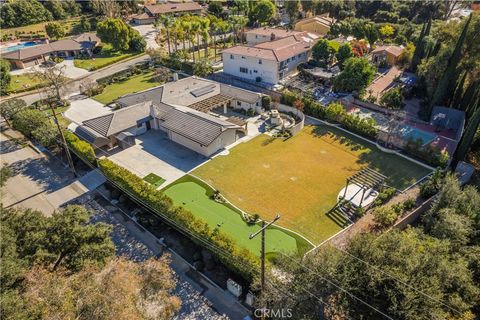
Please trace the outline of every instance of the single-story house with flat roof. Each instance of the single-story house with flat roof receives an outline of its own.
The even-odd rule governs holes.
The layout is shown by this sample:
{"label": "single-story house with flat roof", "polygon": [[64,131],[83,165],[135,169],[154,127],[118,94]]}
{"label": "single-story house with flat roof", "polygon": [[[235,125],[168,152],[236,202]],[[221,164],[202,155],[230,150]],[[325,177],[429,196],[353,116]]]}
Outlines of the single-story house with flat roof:
{"label": "single-story house with flat roof", "polygon": [[91,55],[94,49],[101,41],[95,33],[85,33],[75,37],[42,44],[13,51],[2,54],[2,58],[8,60],[14,69],[21,69],[40,64],[48,60],[52,56],[67,57],[74,56],[81,53]]}
{"label": "single-story house with flat roof", "polygon": [[121,97],[116,102],[123,107],[109,114],[86,120],[73,130],[79,137],[89,142],[96,148],[106,147],[110,148],[116,145],[123,147],[128,147],[134,137],[142,134],[151,129],[165,131],[171,140],[207,157],[235,142],[241,133],[247,132],[244,123],[239,123],[238,118],[215,115],[210,112],[214,109],[218,108],[225,113],[229,107],[247,109],[253,108],[257,110],[261,108],[261,94],[197,77],[189,77],[154,88]]}

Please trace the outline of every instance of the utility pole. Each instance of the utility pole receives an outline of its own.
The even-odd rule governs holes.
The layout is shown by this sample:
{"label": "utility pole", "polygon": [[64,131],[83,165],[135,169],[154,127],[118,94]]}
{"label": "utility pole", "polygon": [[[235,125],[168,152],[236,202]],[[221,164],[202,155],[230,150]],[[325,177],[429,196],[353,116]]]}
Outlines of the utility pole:
{"label": "utility pole", "polygon": [[[262,220],[262,228],[256,232],[250,235],[249,238],[250,240],[254,238],[256,236],[261,233],[261,290],[262,294],[264,293],[265,285],[265,230],[270,226],[280,219],[280,215],[278,213],[271,222],[265,224],[265,221]],[[262,314],[262,318],[265,319],[265,316],[263,311]]]}
{"label": "utility pole", "polygon": [[55,123],[58,129],[62,142],[64,148],[66,153],[67,159],[69,165],[71,170],[75,177],[78,177],[78,174],[76,172],[70,152],[70,151],[66,142],[65,137],[62,130],[57,117],[51,98],[47,98],[49,107],[50,107],[54,120]]}

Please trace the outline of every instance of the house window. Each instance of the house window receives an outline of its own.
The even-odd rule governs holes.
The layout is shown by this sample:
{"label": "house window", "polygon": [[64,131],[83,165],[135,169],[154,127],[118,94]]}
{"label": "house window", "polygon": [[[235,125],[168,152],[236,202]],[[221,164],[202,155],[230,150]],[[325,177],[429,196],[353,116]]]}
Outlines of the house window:
{"label": "house window", "polygon": [[259,58],[258,64],[262,64],[262,60],[260,59]]}
{"label": "house window", "polygon": [[292,60],[293,62],[296,58],[294,55],[292,58]]}
{"label": "house window", "polygon": [[241,56],[242,59],[245,59],[245,56]]}
{"label": "house window", "polygon": [[240,67],[240,72],[243,73],[248,73],[248,68]]}
{"label": "house window", "polygon": [[259,102],[257,100],[256,105],[257,106],[259,106]]}
{"label": "house window", "polygon": [[239,101],[237,101],[237,106],[241,106],[241,102]]}
{"label": "house window", "polygon": [[289,57],[286,61],[288,64],[290,62],[290,58]]}
{"label": "house window", "polygon": [[298,53],[298,58],[301,58],[303,54],[301,52],[299,55]]}
{"label": "house window", "polygon": [[231,59],[232,59],[233,61],[234,57],[231,53],[230,58]]}
{"label": "house window", "polygon": [[258,71],[256,70],[254,70],[254,73],[258,73]]}

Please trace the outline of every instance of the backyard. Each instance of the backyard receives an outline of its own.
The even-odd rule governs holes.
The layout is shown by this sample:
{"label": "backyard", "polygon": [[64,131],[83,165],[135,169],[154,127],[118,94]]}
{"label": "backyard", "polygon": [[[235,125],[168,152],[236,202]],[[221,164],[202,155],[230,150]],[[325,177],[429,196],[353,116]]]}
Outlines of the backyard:
{"label": "backyard", "polygon": [[14,93],[31,90],[34,88],[41,87],[41,82],[39,79],[28,74],[22,74],[18,75],[11,75],[11,81],[8,90],[9,93]]}
{"label": "backyard", "polygon": [[113,51],[111,45],[105,44],[102,49],[100,53],[96,54],[95,53],[92,57],[76,58],[74,62],[75,67],[82,68],[91,71],[96,70],[109,65],[125,59],[139,55],[144,53],[132,52],[123,52]]}
{"label": "backyard", "polygon": [[[255,254],[260,254],[261,236],[250,240],[249,235],[259,230],[260,226],[257,224],[247,224],[242,218],[240,211],[234,207],[226,203],[219,203],[211,198],[214,192],[212,188],[191,176],[186,175],[167,187],[164,191],[166,195],[170,197],[176,205],[180,205],[188,209],[208,223],[212,229],[217,228],[230,236],[239,244],[250,250]],[[266,251],[271,257],[274,252],[296,253],[303,254],[313,246],[297,235],[282,230],[278,228],[272,227],[266,233]]]}
{"label": "backyard", "polygon": [[149,72],[136,75],[131,77],[126,80],[120,82],[116,82],[106,86],[104,90],[101,94],[92,97],[92,98],[104,104],[108,104],[110,103],[119,97],[127,94],[141,91],[160,85],[160,82],[153,81],[152,77],[154,74],[154,72]]}
{"label": "backyard", "polygon": [[295,136],[284,141],[263,134],[248,142],[235,146],[227,156],[218,156],[190,173],[202,179],[216,188],[232,203],[251,214],[257,213],[266,220],[272,219],[278,213],[282,214],[278,224],[301,234],[317,244],[333,235],[344,227],[327,216],[327,212],[335,205],[338,194],[345,185],[346,179],[363,168],[368,166],[377,170],[389,177],[387,184],[402,190],[431,172],[430,170],[398,156],[384,153],[372,145],[367,145],[360,139],[350,136],[337,129],[325,126],[307,126]]}

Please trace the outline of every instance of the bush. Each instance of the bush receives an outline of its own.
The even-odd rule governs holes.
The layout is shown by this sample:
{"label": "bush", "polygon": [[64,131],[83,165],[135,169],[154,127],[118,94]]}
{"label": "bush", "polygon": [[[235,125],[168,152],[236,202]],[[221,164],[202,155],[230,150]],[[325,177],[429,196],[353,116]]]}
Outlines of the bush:
{"label": "bush", "polygon": [[68,145],[74,152],[77,156],[82,158],[90,163],[95,166],[97,164],[95,152],[90,144],[78,138],[76,135],[69,131],[64,132],[65,139]]}
{"label": "bush", "polygon": [[396,189],[394,188],[382,188],[378,196],[375,200],[374,204],[378,206],[379,206],[385,203],[389,200],[395,195],[396,191]]}
{"label": "bush", "polygon": [[413,209],[415,207],[416,203],[415,199],[411,198],[409,198],[403,202],[403,207],[404,211],[409,211]]}
{"label": "bush", "polygon": [[238,246],[232,238],[223,232],[217,229],[211,229],[209,225],[203,220],[195,216],[188,210],[182,207],[178,207],[174,206],[172,200],[161,192],[150,185],[137,176],[126,169],[119,166],[107,159],[101,159],[98,162],[100,168],[107,178],[114,181],[121,189],[132,197],[146,204],[159,216],[173,224],[179,229],[187,230],[191,233],[207,241],[220,250],[228,252],[228,256],[219,252],[214,250],[213,253],[229,268],[243,275],[247,280],[253,280],[254,272],[258,266],[258,259],[251,252],[244,248]]}
{"label": "bush", "polygon": [[384,207],[379,207],[374,210],[373,214],[375,223],[378,228],[383,229],[387,228],[393,225],[396,221],[399,215],[399,214],[396,209],[390,206],[382,206]]}
{"label": "bush", "polygon": [[420,190],[420,194],[422,198],[427,199],[431,197],[437,193],[440,189],[443,179],[444,173],[442,170],[438,169],[437,168],[427,180],[425,183],[421,185]]}

